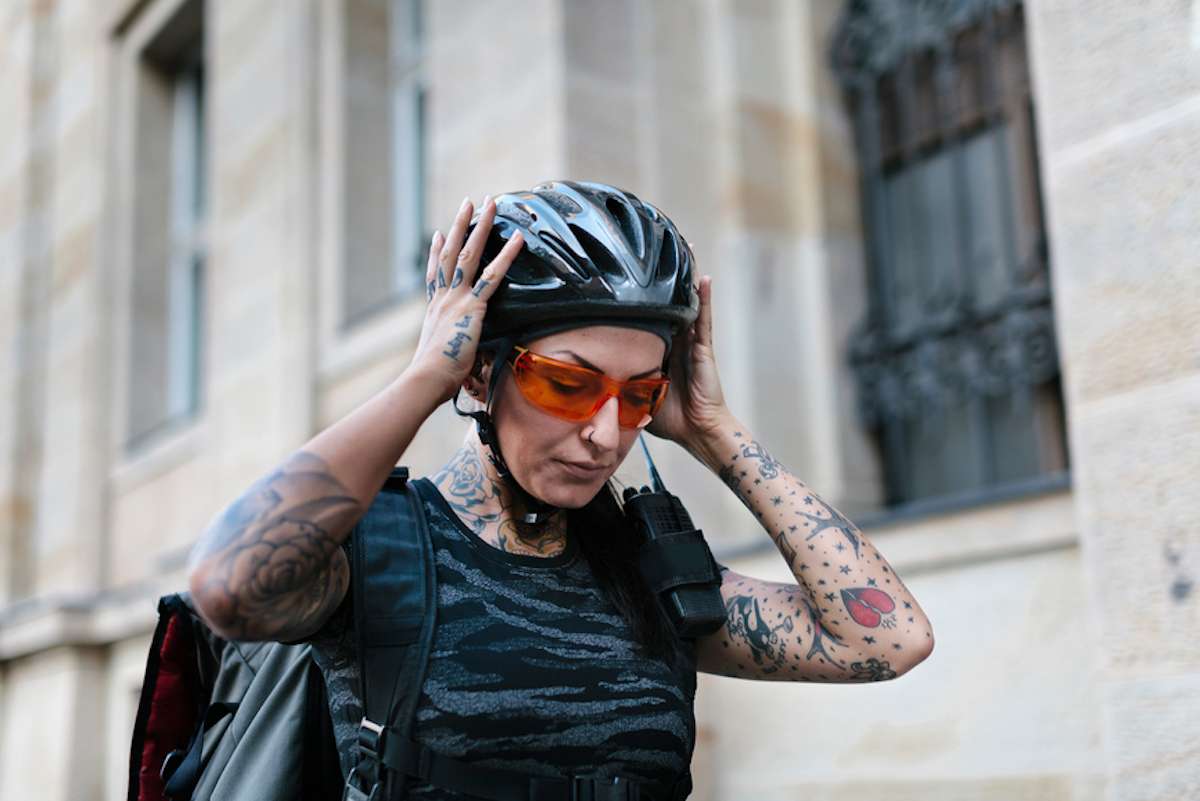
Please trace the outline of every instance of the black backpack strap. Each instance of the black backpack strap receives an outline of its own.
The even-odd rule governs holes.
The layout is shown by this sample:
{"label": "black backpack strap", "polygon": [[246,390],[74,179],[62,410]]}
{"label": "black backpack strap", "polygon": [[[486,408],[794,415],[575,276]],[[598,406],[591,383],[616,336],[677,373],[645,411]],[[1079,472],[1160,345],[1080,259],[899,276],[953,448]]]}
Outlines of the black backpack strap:
{"label": "black backpack strap", "polygon": [[383,759],[389,770],[402,773],[445,790],[488,801],[683,801],[691,791],[690,774],[674,784],[653,783],[626,777],[601,777],[587,776],[553,777],[532,776],[525,773],[490,768],[441,755],[389,728],[385,733]]}
{"label": "black backpack strap", "polygon": [[391,727],[409,734],[431,646],[436,614],[436,573],[433,566],[432,546],[420,494],[409,487],[407,468],[395,468],[352,534],[354,608],[364,717],[360,725],[357,744],[358,760],[347,781],[343,797],[349,801],[377,800],[399,798],[405,776],[383,769],[384,729]]}

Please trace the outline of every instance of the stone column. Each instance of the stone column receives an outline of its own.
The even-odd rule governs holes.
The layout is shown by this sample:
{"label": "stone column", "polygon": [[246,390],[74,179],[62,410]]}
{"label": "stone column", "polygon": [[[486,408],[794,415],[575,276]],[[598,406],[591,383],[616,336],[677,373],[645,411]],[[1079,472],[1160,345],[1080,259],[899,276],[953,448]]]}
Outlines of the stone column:
{"label": "stone column", "polygon": [[207,30],[211,75],[210,97],[211,187],[208,333],[208,407],[214,427],[214,441],[204,456],[211,459],[219,499],[232,499],[274,462],[299,446],[314,432],[313,395],[316,338],[315,303],[319,186],[317,171],[317,79],[318,5],[316,1],[250,0],[233,4],[211,3]]}
{"label": "stone column", "polygon": [[106,194],[105,178],[107,85],[112,48],[104,33],[104,18],[98,5],[80,0],[54,2],[53,20],[47,23],[43,45],[54,52],[52,88],[42,100],[51,105],[34,146],[54,155],[45,166],[45,205],[41,222],[45,258],[41,301],[45,302],[44,385],[40,407],[41,467],[36,489],[36,532],[31,550],[33,590],[39,596],[84,598],[101,589],[105,582],[109,437],[110,320],[108,316],[109,275],[104,257]]}
{"label": "stone column", "polygon": [[104,728],[104,655],[100,649],[71,646],[62,646],[6,664],[4,683],[7,687],[0,724],[0,799],[45,799],[49,801],[71,801],[103,798],[103,743],[96,737]]}
{"label": "stone column", "polygon": [[1111,800],[1200,798],[1200,756],[1196,726],[1200,708],[1200,535],[1195,516],[1200,504],[1200,185],[1200,46],[1193,35],[1200,7],[1164,0],[1140,3],[1035,0],[1025,3],[1038,108],[1043,190],[1049,227],[1056,310],[1067,387],[1076,503],[1090,592],[1078,605],[1100,637]]}
{"label": "stone column", "polygon": [[[693,154],[688,191],[708,194],[711,229],[701,231],[700,270],[714,274],[717,348],[727,400],[773,454],[823,495],[850,514],[875,504],[879,492],[876,466],[854,414],[854,390],[844,363],[847,332],[862,316],[865,299],[853,140],[842,101],[828,65],[828,40],[839,9],[837,4],[709,1],[705,3],[704,74],[708,151]],[[759,526],[734,502],[731,525],[743,545],[761,545]],[[699,139],[702,133],[689,131],[687,139]]]}
{"label": "stone column", "polygon": [[36,69],[43,52],[44,13],[35,15],[30,1],[8,7],[0,31],[0,65],[7,77],[0,85],[0,103],[7,111],[5,125],[0,126],[0,276],[0,385],[6,389],[0,395],[0,608],[29,593],[28,546],[32,526],[40,439],[33,414],[39,403],[42,377],[41,354],[44,318],[38,254],[41,249],[34,220],[45,202],[40,198],[45,148],[35,149],[33,143],[46,104],[34,102],[47,79]]}

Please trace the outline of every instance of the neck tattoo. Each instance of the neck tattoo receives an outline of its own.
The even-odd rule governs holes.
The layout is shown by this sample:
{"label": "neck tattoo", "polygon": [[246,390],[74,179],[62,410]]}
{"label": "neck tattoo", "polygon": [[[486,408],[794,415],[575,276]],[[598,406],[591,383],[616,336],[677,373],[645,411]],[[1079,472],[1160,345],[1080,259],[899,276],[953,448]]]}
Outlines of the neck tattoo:
{"label": "neck tattoo", "polygon": [[432,478],[451,508],[469,529],[493,546],[510,553],[549,557],[561,554],[566,546],[566,512],[556,512],[542,525],[525,524],[521,519],[522,513],[490,461],[481,457],[482,447],[473,431],[468,440]]}

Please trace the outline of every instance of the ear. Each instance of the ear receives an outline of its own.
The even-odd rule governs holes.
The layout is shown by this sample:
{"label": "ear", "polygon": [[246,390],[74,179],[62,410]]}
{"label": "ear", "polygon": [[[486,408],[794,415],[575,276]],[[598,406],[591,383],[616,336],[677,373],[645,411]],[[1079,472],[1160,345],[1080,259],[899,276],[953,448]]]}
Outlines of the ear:
{"label": "ear", "polygon": [[491,370],[494,354],[490,352],[477,352],[471,371],[462,384],[463,390],[474,399],[484,405],[487,401],[487,391],[491,374]]}

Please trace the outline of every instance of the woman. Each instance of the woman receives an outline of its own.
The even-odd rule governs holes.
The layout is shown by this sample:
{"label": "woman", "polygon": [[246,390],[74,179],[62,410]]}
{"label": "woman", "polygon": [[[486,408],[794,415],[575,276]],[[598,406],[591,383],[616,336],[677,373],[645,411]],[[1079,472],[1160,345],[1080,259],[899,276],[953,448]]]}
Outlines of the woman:
{"label": "woman", "polygon": [[[684,798],[695,731],[692,709],[696,670],[751,679],[864,683],[894,678],[921,662],[934,646],[929,622],[901,580],[862,533],[777,462],[725,405],[713,354],[710,277],[694,283],[691,251],[672,223],[653,207],[611,186],[562,182],[484,201],[472,226],[473,205],[465,199],[445,237],[436,233],[429,249],[426,318],[412,363],[390,386],[312,440],[249,490],[209,527],[193,556],[190,586],[197,608],[217,632],[231,639],[311,640],[327,681],[344,771],[353,764],[352,742],[359,719],[345,549],[347,536],[430,413],[464,389],[476,402],[476,427],[433,479],[440,497],[424,499],[435,549],[440,591],[434,649],[417,713],[415,737],[437,754],[531,776],[623,777],[640,783],[642,798]],[[643,430],[680,445],[718,475],[762,523],[795,576],[795,583],[770,583],[723,569],[721,591],[727,616],[721,630],[693,641],[680,640],[634,568],[637,545],[608,482]],[[412,787],[411,798],[461,798],[429,784]]]}

